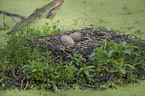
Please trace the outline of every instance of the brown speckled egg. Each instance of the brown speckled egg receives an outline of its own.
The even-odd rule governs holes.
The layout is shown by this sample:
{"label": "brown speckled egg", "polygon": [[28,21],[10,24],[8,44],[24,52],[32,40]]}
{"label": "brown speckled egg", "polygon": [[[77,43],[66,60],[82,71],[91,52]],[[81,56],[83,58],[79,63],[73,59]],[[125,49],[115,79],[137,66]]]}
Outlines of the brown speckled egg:
{"label": "brown speckled egg", "polygon": [[61,40],[64,45],[71,46],[75,44],[74,40],[69,36],[67,35],[63,35],[62,37],[61,35]]}
{"label": "brown speckled egg", "polygon": [[78,41],[84,40],[83,39],[83,35],[84,34],[77,32],[70,34],[70,36],[73,40],[77,42]]}

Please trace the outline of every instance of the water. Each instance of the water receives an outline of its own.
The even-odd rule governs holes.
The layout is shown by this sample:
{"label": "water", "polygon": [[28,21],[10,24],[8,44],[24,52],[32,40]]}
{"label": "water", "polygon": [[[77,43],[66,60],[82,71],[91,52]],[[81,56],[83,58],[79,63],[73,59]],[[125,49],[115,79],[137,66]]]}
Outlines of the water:
{"label": "water", "polygon": [[134,32],[139,30],[142,32],[144,32],[145,28],[145,17],[144,19],[145,13],[145,0],[65,0],[64,4],[57,15],[56,18],[60,18],[64,20],[63,23],[63,24],[67,26],[69,25],[76,20],[78,20],[78,24],[79,23],[83,25],[85,23],[90,24],[94,24],[94,23],[99,26],[104,26],[108,29],[120,30],[120,31],[133,34]]}
{"label": "water", "polygon": [[[145,13],[145,0],[64,0],[64,3],[61,8],[58,12],[53,21],[59,20],[61,21],[61,25],[59,26],[64,26],[65,29],[72,28],[79,28],[85,26],[85,25],[94,24],[98,26],[104,26],[108,29],[120,30],[120,31],[133,34],[133,33],[137,31],[141,33],[144,33],[145,27],[145,17],[144,19]],[[39,8],[53,0],[16,0],[10,1],[12,0],[0,0],[0,9],[7,10],[5,11],[16,13],[23,15],[27,17],[28,16],[37,8]],[[46,23],[44,22],[49,22],[51,21],[45,18],[40,18],[42,19],[37,20],[30,24],[32,28],[33,27],[36,28],[40,28]],[[1,30],[0,33],[4,33],[10,30],[15,24],[15,23],[10,17],[6,17],[6,23],[10,28],[6,30]],[[2,15],[0,15],[0,21],[2,21]],[[142,39],[145,35],[145,34],[142,35]],[[2,27],[0,24],[0,28]],[[18,20],[20,19],[15,19]]]}

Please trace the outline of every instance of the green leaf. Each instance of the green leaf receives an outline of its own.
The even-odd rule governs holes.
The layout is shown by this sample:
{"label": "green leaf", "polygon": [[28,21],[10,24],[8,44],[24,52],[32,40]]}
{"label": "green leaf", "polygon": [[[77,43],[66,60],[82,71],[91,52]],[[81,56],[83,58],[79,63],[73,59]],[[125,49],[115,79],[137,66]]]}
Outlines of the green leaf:
{"label": "green leaf", "polygon": [[126,64],[126,66],[131,67],[129,68],[135,69],[135,67],[129,64]]}
{"label": "green leaf", "polygon": [[120,65],[122,65],[124,64],[124,59],[122,58],[119,59],[120,63],[119,61]]}
{"label": "green leaf", "polygon": [[95,67],[94,66],[87,66],[87,69],[91,69]]}
{"label": "green leaf", "polygon": [[103,50],[103,53],[107,55],[108,54],[107,50]]}
{"label": "green leaf", "polygon": [[103,52],[102,48],[103,50],[103,46],[99,47],[101,48],[96,47],[97,52],[98,54],[102,54]]}
{"label": "green leaf", "polygon": [[131,52],[134,54],[138,56],[140,56],[140,53],[136,51],[135,52]]}
{"label": "green leaf", "polygon": [[125,53],[131,55],[132,51],[131,49],[127,49],[123,51]]}
{"label": "green leaf", "polygon": [[96,53],[94,51],[89,57],[90,60],[94,61],[95,59]]}
{"label": "green leaf", "polygon": [[88,76],[89,75],[89,71],[85,71],[84,73]]}
{"label": "green leaf", "polygon": [[79,75],[84,69],[84,67],[81,67],[78,72]]}
{"label": "green leaf", "polygon": [[111,59],[111,61],[117,65],[120,65],[118,61],[116,60]]}
{"label": "green leaf", "polygon": [[120,68],[118,69],[122,72],[121,73],[125,75],[126,72],[124,68]]}
{"label": "green leaf", "polygon": [[110,59],[113,54],[114,50],[110,50],[108,53],[108,56]]}
{"label": "green leaf", "polygon": [[29,68],[31,66],[29,65],[24,65],[22,68],[22,69]]}
{"label": "green leaf", "polygon": [[37,69],[33,69],[32,72],[34,72],[39,71]]}
{"label": "green leaf", "polygon": [[117,43],[113,43],[115,49],[117,50],[118,46],[118,44]]}
{"label": "green leaf", "polygon": [[123,43],[122,41],[122,46],[126,48],[128,47],[127,42],[125,40]]}
{"label": "green leaf", "polygon": [[118,72],[118,70],[112,70],[109,72]]}

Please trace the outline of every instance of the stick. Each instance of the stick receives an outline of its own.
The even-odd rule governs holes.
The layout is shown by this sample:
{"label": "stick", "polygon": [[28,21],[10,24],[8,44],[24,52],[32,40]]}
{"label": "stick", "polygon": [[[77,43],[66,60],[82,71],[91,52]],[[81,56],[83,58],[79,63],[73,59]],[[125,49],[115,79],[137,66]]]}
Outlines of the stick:
{"label": "stick", "polygon": [[[26,73],[26,75],[21,75],[11,82],[3,87],[3,88],[0,89],[0,90],[6,89],[8,87],[17,81],[20,80],[22,78],[24,79],[28,74],[29,73],[29,68],[23,70],[25,72],[26,70],[28,70],[28,72]],[[21,82],[21,86],[23,82]],[[23,77],[24,77],[24,78]]]}
{"label": "stick", "polygon": [[2,90],[8,87],[14,83],[18,80],[22,78],[23,77],[27,76],[26,75],[22,75],[20,76],[8,84],[6,85],[1,89],[0,90]]}
{"label": "stick", "polygon": [[13,31],[15,33],[17,30],[21,28],[25,25],[35,20],[36,19],[41,17],[43,13],[44,13],[54,10],[56,8],[61,6],[63,2],[63,0],[55,0],[50,3],[46,5],[41,8],[35,10],[31,15],[26,18],[21,20],[20,22],[15,25],[11,31],[6,34],[10,35]]}
{"label": "stick", "polygon": [[16,17],[21,19],[25,19],[25,17],[21,15],[12,13],[7,12],[3,10],[0,10],[0,14],[4,14],[4,15]]}

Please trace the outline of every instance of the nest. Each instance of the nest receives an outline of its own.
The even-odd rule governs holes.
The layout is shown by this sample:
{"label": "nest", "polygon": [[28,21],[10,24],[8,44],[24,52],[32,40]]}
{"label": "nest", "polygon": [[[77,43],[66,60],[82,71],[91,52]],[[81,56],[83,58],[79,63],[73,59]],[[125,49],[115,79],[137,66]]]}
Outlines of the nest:
{"label": "nest", "polygon": [[[27,45],[26,46],[30,47],[34,50],[39,44],[40,51],[45,52],[47,48],[50,52],[51,50],[51,59],[55,61],[55,62],[59,62],[60,58],[61,57],[65,63],[65,61],[69,61],[72,59],[67,57],[69,56],[73,56],[73,52],[81,54],[85,59],[86,59],[85,64],[91,64],[91,61],[88,59],[91,53],[94,51],[95,47],[100,47],[102,44],[102,40],[105,40],[105,38],[107,42],[111,42],[112,41],[118,43],[124,41],[125,41],[130,44],[130,43],[136,46],[138,46],[143,50],[145,50],[145,45],[144,41],[138,40],[134,38],[134,40],[131,35],[121,33],[117,31],[110,31],[104,28],[98,29],[88,28],[84,28],[80,30],[78,30],[68,31],[62,34],[51,35],[47,36],[39,36],[39,38],[28,39]],[[79,32],[83,34],[83,40],[78,42],[75,42],[75,45],[71,46],[67,46],[62,43],[60,39],[62,35],[69,35],[75,32]],[[88,87],[97,88],[98,85],[99,87],[101,83],[104,83],[104,81],[110,82],[110,81],[113,76],[113,75],[105,72],[106,73],[97,73],[94,78],[94,81],[91,83],[94,85],[82,84],[81,85]],[[9,86],[16,82],[17,80],[22,79],[21,81],[21,87],[22,89],[22,84],[24,79],[21,78],[26,76],[25,75],[21,75],[15,79],[9,84],[7,85],[3,88],[0,90],[4,89]],[[143,71],[136,71],[136,74],[138,74],[143,77],[144,73],[144,68],[140,68],[140,65],[138,69],[143,70]],[[21,67],[18,65],[17,64],[15,69],[17,73],[23,73]],[[12,77],[15,77],[15,75],[13,76],[13,74],[10,75],[9,73],[13,73],[13,71],[11,70],[7,72],[5,72],[5,75],[8,77],[12,76]],[[97,81],[98,82],[99,82],[97,86],[95,85]],[[143,62],[141,61],[137,64],[139,65],[140,62]],[[113,77],[117,77],[117,75],[116,75]],[[6,83],[10,81],[5,81]],[[143,58],[142,60],[144,60],[144,56]],[[93,74],[95,73],[90,73]],[[18,83],[19,84],[20,86],[20,83]]]}
{"label": "nest", "polygon": [[[68,56],[72,56],[74,52],[81,54],[84,58],[88,59],[89,55],[93,52],[95,47],[98,47],[102,45],[102,40],[107,40],[107,42],[111,42],[112,41],[118,43],[124,41],[128,42],[126,43],[131,43],[135,45],[142,46],[145,50],[145,43],[141,42],[142,41],[138,41],[135,39],[130,39],[131,37],[131,35],[121,33],[117,31],[110,31],[104,28],[102,28],[98,30],[96,30],[92,28],[87,28],[87,27],[80,30],[75,30],[66,32],[62,34],[53,35],[47,36],[40,36],[39,39],[34,40],[30,40],[28,44],[28,46],[31,46],[31,48],[35,48],[36,44],[39,44],[39,46],[42,51],[46,48],[51,51],[52,57],[52,58],[58,60],[56,59],[62,57],[63,60],[67,60],[68,62]],[[62,43],[60,39],[62,35],[69,35],[75,32],[79,32],[83,34],[83,40],[78,42],[75,42],[75,45],[71,46],[67,46]]]}

